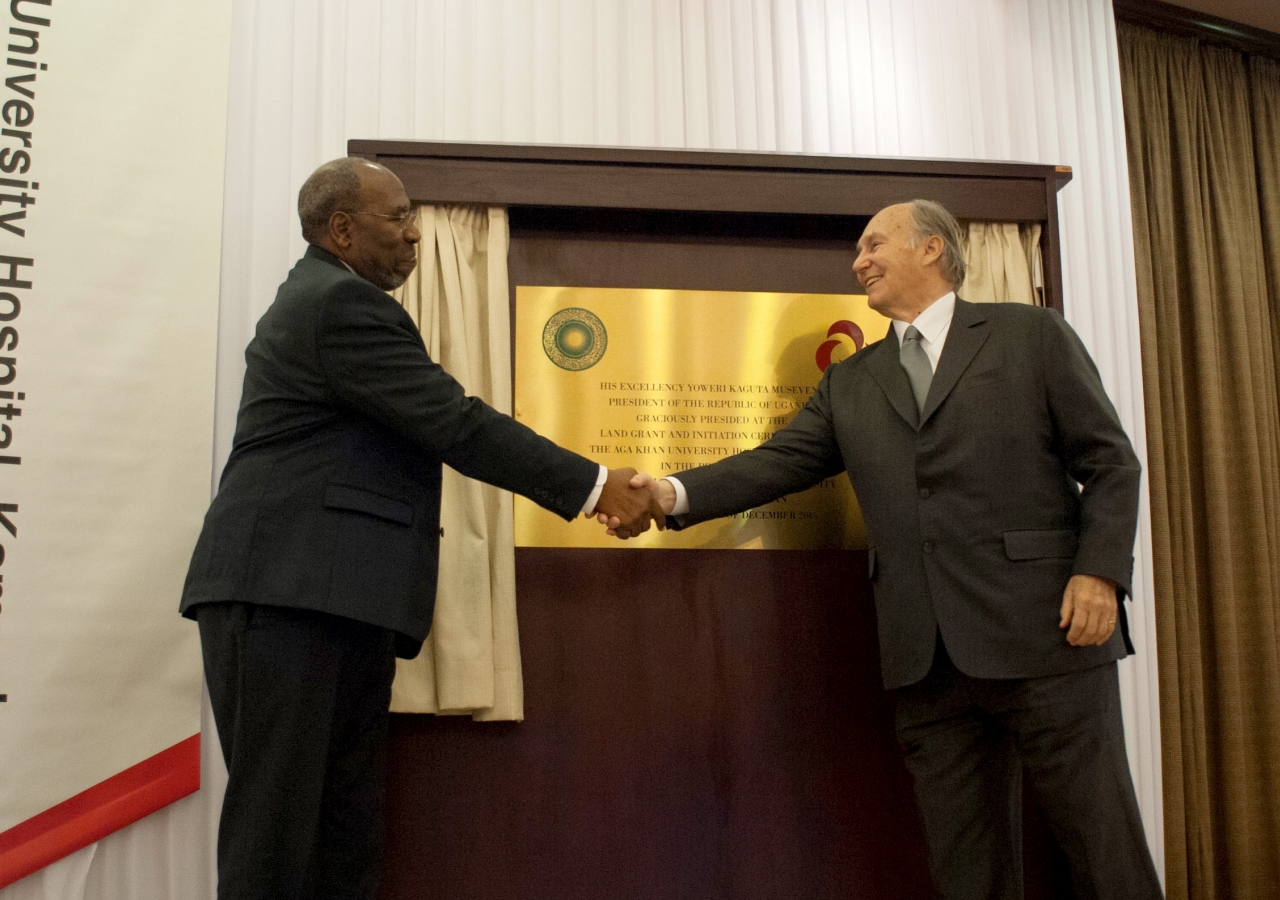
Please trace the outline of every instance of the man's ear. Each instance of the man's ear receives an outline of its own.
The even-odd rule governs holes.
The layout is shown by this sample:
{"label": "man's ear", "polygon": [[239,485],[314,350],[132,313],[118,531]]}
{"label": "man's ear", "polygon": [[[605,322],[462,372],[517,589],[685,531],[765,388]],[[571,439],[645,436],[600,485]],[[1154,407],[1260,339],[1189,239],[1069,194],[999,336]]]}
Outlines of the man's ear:
{"label": "man's ear", "polygon": [[338,247],[343,249],[350,247],[352,243],[352,228],[354,221],[350,214],[344,211],[336,211],[331,216],[328,223],[328,231],[331,241]]}
{"label": "man's ear", "polygon": [[941,258],[945,245],[943,239],[937,235],[930,235],[923,243],[922,247],[923,253],[923,261],[926,265],[935,263]]}

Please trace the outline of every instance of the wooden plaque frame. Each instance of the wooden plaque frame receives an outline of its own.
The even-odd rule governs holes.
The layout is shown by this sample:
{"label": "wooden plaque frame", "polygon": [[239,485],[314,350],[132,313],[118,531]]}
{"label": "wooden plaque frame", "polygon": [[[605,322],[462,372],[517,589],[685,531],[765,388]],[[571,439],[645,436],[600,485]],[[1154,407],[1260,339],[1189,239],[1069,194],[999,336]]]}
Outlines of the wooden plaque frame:
{"label": "wooden plaque frame", "polygon": [[347,152],[380,163],[399,175],[414,202],[452,203],[607,210],[664,210],[682,212],[867,217],[890,204],[919,197],[938,200],[960,219],[1040,223],[1046,305],[1062,312],[1062,278],[1056,193],[1072,179],[1071,167],[1045,164],[685,150],[351,140]]}
{"label": "wooden plaque frame", "polygon": [[[865,551],[647,551],[519,548],[515,554],[527,720],[477,725],[454,717],[395,716],[389,746],[389,837],[381,898],[576,900],[693,896],[748,900],[763,896],[908,900],[930,893],[923,838],[893,730],[891,701],[880,685],[876,628]],[[961,219],[1040,223],[1046,306],[1063,309],[1056,192],[1071,179],[1068,167],[1033,164],[688,151],[357,140],[348,150],[396,172],[415,203],[505,205],[511,222],[510,285],[527,284],[837,293],[857,291],[850,268],[854,244],[868,218],[886,205],[918,197],[936,199]],[[1024,831],[1027,898],[1047,898],[1065,882],[1062,857],[1031,807]]]}

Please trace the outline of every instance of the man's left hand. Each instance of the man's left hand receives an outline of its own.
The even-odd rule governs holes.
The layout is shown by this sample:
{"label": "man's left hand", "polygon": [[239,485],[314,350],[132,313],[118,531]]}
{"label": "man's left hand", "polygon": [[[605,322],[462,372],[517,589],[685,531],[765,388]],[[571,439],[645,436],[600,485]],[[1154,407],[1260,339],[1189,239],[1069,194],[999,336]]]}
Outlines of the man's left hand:
{"label": "man's left hand", "polygon": [[1067,629],[1067,641],[1074,646],[1101,645],[1109,639],[1115,630],[1117,618],[1117,595],[1115,582],[1096,576],[1080,574],[1071,577],[1065,590],[1061,610],[1060,628]]}

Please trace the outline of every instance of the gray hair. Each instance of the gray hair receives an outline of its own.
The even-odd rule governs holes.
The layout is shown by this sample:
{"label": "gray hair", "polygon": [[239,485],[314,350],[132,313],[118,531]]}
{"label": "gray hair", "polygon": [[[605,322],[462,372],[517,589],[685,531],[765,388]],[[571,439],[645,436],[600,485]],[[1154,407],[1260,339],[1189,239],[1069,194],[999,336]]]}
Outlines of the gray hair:
{"label": "gray hair", "polygon": [[958,289],[965,280],[967,265],[964,258],[960,225],[947,209],[935,201],[916,199],[909,203],[914,234],[910,243],[912,247],[931,236],[939,236],[944,244],[939,262],[941,274],[950,281],[954,289]]}
{"label": "gray hair", "polygon": [[321,240],[327,232],[330,218],[335,212],[355,209],[361,202],[361,184],[358,172],[360,167],[368,165],[368,161],[360,158],[345,157],[326,162],[314,171],[303,184],[298,194],[298,212],[304,239],[311,243]]}

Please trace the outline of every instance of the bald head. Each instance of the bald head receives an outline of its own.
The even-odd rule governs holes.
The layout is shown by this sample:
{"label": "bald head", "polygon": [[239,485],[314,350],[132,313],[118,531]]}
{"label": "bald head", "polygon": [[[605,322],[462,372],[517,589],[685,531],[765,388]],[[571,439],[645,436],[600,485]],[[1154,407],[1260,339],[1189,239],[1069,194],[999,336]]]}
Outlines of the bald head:
{"label": "bald head", "polygon": [[298,194],[298,211],[304,239],[311,243],[319,243],[328,232],[329,220],[335,212],[360,209],[362,187],[361,174],[368,174],[371,170],[386,172],[385,168],[360,158],[345,157],[326,162],[314,171],[303,184]]}
{"label": "bald head", "polygon": [[384,290],[391,290],[401,285],[416,266],[416,245],[421,237],[411,203],[399,178],[385,167],[357,158],[342,158],[325,163],[310,176],[299,191],[298,206],[303,235],[309,243],[333,254],[357,274]]}
{"label": "bald head", "polygon": [[891,318],[909,322],[936,300],[963,282],[965,271],[959,240],[959,229],[953,217],[936,202],[918,200],[885,207],[871,219],[858,243],[858,255],[852,267],[866,291],[870,307]]}

